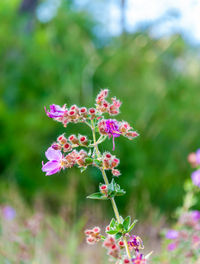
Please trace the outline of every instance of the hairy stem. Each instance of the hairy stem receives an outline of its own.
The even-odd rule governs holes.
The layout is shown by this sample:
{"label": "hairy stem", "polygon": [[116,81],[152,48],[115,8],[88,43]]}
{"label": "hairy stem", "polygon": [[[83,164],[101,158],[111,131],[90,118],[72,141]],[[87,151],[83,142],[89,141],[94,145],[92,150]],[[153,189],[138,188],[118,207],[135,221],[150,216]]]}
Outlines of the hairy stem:
{"label": "hairy stem", "polygon": [[[95,127],[93,120],[92,119],[91,124],[92,132],[94,144],[94,147],[98,158],[101,158],[101,154],[98,148],[98,144],[96,140]],[[114,197],[110,198],[114,213],[118,223],[121,224],[122,222],[120,218],[120,216],[118,208],[115,201]],[[127,255],[130,260],[131,258],[131,256],[127,241],[126,237],[124,236],[123,235],[123,239]],[[104,168],[99,169],[101,170],[104,181],[107,186],[109,183],[106,173]]]}

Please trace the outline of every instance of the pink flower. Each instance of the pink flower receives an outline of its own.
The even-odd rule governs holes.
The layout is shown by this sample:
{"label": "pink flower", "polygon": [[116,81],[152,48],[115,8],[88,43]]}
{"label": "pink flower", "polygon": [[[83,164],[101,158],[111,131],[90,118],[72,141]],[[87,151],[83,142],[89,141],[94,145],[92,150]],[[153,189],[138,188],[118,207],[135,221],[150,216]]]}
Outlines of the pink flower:
{"label": "pink flower", "polygon": [[146,264],[146,260],[144,259],[142,254],[137,254],[137,255],[133,260],[132,258],[132,263],[135,264]]}
{"label": "pink flower", "polygon": [[45,106],[45,111],[47,115],[51,118],[56,118],[63,117],[64,114],[66,110],[65,108],[65,104],[63,107],[61,107],[58,105],[53,104],[51,105],[50,106],[50,111],[47,111]]}
{"label": "pink flower", "polygon": [[200,187],[200,170],[197,170],[191,174],[191,179],[192,177],[193,184],[199,187]]}
{"label": "pink flower", "polygon": [[63,156],[61,151],[59,150],[55,150],[54,148],[50,147],[45,153],[46,156],[49,161],[45,164],[42,161],[42,171],[45,172],[46,172],[46,176],[54,174],[60,171],[63,166]]}
{"label": "pink flower", "polygon": [[174,251],[177,247],[177,243],[170,243],[168,246],[168,251]]}
{"label": "pink flower", "polygon": [[173,230],[169,230],[166,235],[166,238],[169,239],[174,239],[178,238],[179,233],[177,232],[179,231]]}

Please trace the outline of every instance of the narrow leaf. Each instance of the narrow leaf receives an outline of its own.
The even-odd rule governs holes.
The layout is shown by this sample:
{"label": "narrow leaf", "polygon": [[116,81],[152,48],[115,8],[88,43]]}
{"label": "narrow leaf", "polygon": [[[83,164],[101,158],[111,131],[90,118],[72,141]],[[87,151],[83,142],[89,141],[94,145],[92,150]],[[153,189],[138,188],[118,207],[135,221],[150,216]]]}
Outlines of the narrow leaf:
{"label": "narrow leaf", "polygon": [[128,232],[130,232],[134,227],[138,220],[134,220],[130,227],[129,226]]}
{"label": "narrow leaf", "polygon": [[109,228],[114,228],[115,226],[116,221],[115,220],[113,217],[112,219],[109,226],[111,227]]}
{"label": "narrow leaf", "polygon": [[95,193],[94,193],[88,196],[87,197],[87,198],[92,199],[107,200],[108,198],[101,193],[99,192]]}
{"label": "narrow leaf", "polygon": [[108,234],[113,235],[118,233],[118,231],[116,230],[110,230],[105,232]]}
{"label": "narrow leaf", "polygon": [[124,221],[123,223],[123,227],[127,230],[128,230],[131,220],[130,216],[127,216]]}
{"label": "narrow leaf", "polygon": [[122,235],[122,233],[118,232],[115,236],[116,240],[120,239]]}

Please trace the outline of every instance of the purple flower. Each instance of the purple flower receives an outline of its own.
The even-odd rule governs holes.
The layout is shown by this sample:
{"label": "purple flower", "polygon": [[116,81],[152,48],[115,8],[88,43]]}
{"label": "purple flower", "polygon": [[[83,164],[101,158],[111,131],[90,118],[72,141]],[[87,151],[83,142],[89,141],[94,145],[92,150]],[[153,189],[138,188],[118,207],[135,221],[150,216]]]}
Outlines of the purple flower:
{"label": "purple flower", "polygon": [[134,248],[135,252],[139,252],[139,249],[143,249],[144,248],[143,243],[140,237],[135,235],[133,235],[132,237],[131,235],[129,242],[128,240],[128,244],[130,248]]}
{"label": "purple flower", "polygon": [[199,148],[196,152],[196,163],[199,164],[200,164],[200,150]]}
{"label": "purple flower", "polygon": [[192,177],[193,184],[199,187],[200,187],[200,170],[197,170],[191,174],[191,179]]}
{"label": "purple flower", "polygon": [[114,140],[115,137],[119,137],[121,135],[121,131],[120,133],[118,122],[116,120],[108,119],[107,121],[106,119],[105,126],[106,124],[105,131],[108,135],[110,138],[112,135],[113,139],[113,150],[115,149],[115,145]]}
{"label": "purple flower", "polygon": [[66,110],[65,108],[65,104],[63,107],[61,107],[58,105],[53,104],[51,105],[50,106],[50,111],[47,111],[45,106],[45,111],[47,115],[51,118],[56,118],[63,117],[64,114]]}
{"label": "purple flower", "polygon": [[168,246],[168,251],[172,251],[176,249],[177,247],[177,243],[170,243]]}
{"label": "purple flower", "polygon": [[46,176],[54,174],[60,171],[63,166],[63,156],[61,151],[60,150],[56,150],[51,147],[44,153],[49,161],[45,164],[42,161],[42,171],[45,172],[46,172]]}
{"label": "purple flower", "polygon": [[200,211],[196,210],[194,211],[192,211],[191,214],[192,219],[196,222],[198,222],[200,219]]}
{"label": "purple flower", "polygon": [[179,233],[177,232],[179,231],[173,230],[169,230],[166,235],[166,238],[169,239],[174,239],[178,238]]}
{"label": "purple flower", "polygon": [[16,213],[15,209],[10,206],[4,206],[2,210],[3,216],[6,220],[10,221],[14,219],[16,215]]}

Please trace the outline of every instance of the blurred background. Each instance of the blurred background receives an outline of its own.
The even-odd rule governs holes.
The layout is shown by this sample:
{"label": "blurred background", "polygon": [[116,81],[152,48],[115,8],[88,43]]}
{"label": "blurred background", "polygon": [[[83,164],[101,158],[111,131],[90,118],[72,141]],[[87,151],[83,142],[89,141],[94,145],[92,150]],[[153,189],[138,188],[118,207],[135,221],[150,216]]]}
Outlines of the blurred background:
{"label": "blurred background", "polygon": [[[85,226],[108,224],[112,211],[109,203],[91,201],[84,198],[97,190],[101,176],[95,168],[90,169],[81,174],[78,169],[71,169],[46,178],[41,169],[41,162],[45,159],[44,152],[57,137],[65,131],[61,124],[48,119],[43,108],[53,103],[91,107],[94,103],[95,97],[101,88],[109,88],[111,96],[115,96],[123,102],[119,119],[126,120],[140,133],[140,137],[132,143],[123,138],[117,139],[116,155],[121,159],[120,168],[122,175],[118,181],[128,194],[117,201],[122,215],[130,214],[134,218],[140,219],[137,230],[143,236],[148,232],[149,237],[144,238],[147,249],[154,247],[154,243],[148,244],[151,237],[155,242],[155,251],[159,251],[159,229],[173,220],[173,214],[176,208],[181,205],[184,193],[183,184],[190,174],[190,168],[187,162],[187,155],[198,148],[200,131],[199,121],[200,115],[200,26],[199,21],[200,3],[196,0],[185,1],[157,0],[150,1],[144,0],[98,0],[94,1],[82,0],[6,0],[0,2],[0,137],[0,198],[1,206],[10,206],[14,209],[18,230],[28,217],[42,217],[49,220],[43,229],[45,233],[40,233],[51,245],[43,248],[43,252],[35,253],[36,263],[92,263],[87,259],[95,253],[96,263],[106,263],[99,255],[103,249],[99,249],[98,253],[85,246],[82,231]],[[65,243],[46,260],[43,254],[47,249],[56,247],[49,237],[55,236],[47,232],[64,235]],[[11,258],[10,262],[4,262],[12,255],[6,248],[0,250],[2,256],[2,263],[17,263]],[[66,134],[83,132],[81,125],[69,125]],[[27,249],[14,247],[13,251],[18,253],[28,263]],[[42,239],[35,240],[35,235],[31,245],[40,248]],[[0,247],[4,240],[7,233],[0,231]],[[113,145],[109,143],[104,147],[110,151]],[[1,227],[6,228],[2,219]],[[77,249],[82,252],[77,256]],[[55,257],[57,261],[51,262]]]}

